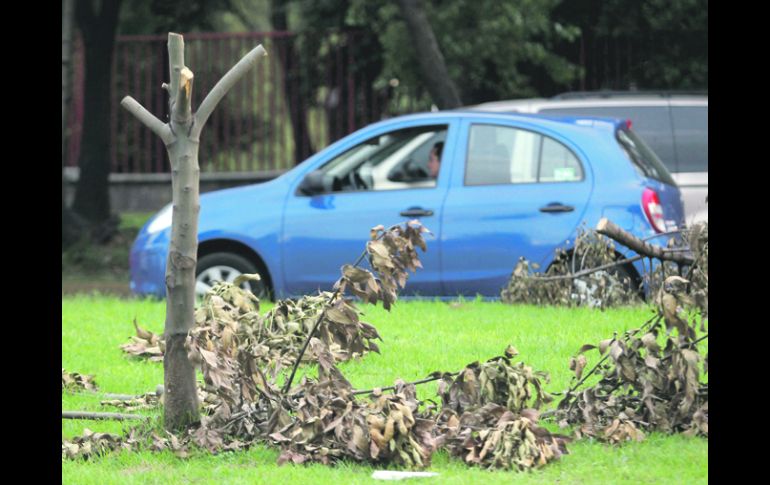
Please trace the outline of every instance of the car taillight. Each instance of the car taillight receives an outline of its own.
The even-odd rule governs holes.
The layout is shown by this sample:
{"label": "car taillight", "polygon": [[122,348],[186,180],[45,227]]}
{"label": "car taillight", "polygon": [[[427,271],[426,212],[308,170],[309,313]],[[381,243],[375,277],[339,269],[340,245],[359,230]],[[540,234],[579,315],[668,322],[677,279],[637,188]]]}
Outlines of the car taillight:
{"label": "car taillight", "polygon": [[655,191],[649,188],[645,188],[642,197],[642,206],[645,214],[654,230],[659,233],[665,232],[666,228],[663,213],[663,209],[658,195]]}

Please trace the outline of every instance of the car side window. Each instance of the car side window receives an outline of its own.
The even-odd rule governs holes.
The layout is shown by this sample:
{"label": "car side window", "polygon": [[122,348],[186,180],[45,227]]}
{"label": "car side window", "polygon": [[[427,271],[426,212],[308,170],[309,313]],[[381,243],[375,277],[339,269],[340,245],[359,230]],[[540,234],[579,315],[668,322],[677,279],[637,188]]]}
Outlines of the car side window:
{"label": "car side window", "polygon": [[473,124],[470,130],[468,150],[466,161],[465,185],[469,186],[482,185],[551,182],[575,182],[583,179],[583,169],[577,157],[565,146],[552,138],[530,131],[508,127],[482,124]]}
{"label": "car side window", "polygon": [[319,169],[322,179],[325,193],[332,192],[373,191],[435,187],[439,166],[431,162],[431,157],[440,158],[447,132],[448,125],[431,125],[397,130],[371,138],[350,149],[326,163]]}
{"label": "car side window", "polygon": [[578,181],[583,178],[582,169],[580,163],[572,152],[565,146],[553,139],[547,137],[541,136],[542,144],[540,169],[538,182],[569,182]]}

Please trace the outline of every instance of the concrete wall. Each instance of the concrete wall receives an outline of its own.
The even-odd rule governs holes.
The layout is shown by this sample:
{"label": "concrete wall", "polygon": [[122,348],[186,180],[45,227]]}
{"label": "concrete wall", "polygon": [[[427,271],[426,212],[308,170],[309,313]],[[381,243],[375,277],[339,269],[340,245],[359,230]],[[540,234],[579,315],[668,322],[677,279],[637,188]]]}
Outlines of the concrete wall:
{"label": "concrete wall", "polygon": [[[171,174],[111,174],[109,179],[110,183],[110,196],[111,212],[115,213],[124,212],[146,212],[159,210],[171,201]],[[248,172],[228,173],[201,173],[200,193],[232,187],[263,182],[270,180],[280,175],[283,171],[252,173]],[[72,203],[75,188],[79,174],[77,168],[67,168],[65,172],[65,197],[68,205]]]}

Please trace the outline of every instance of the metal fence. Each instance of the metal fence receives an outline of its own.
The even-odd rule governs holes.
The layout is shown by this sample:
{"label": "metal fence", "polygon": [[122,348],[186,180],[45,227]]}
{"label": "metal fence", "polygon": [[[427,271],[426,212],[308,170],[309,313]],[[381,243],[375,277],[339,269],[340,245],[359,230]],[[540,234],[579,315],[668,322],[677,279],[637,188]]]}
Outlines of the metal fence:
{"label": "metal fence", "polygon": [[[246,172],[285,170],[336,140],[372,122],[394,115],[430,109],[430,100],[427,94],[378,78],[377,51],[370,49],[368,33],[359,31],[300,35],[288,32],[244,33],[202,33],[185,35],[185,61],[194,73],[193,106],[197,106],[219,80],[241,57],[261,43],[269,54],[235,85],[212,114],[201,136],[200,163],[202,172]],[[118,105],[123,96],[130,95],[164,121],[168,119],[168,99],[160,84],[168,81],[167,36],[121,36],[117,38],[112,70],[111,105],[111,172],[116,173],[161,173],[170,171],[166,153],[161,140]],[[74,53],[73,94],[69,120],[68,166],[76,167],[80,149],[80,129],[83,117],[83,96],[84,64],[82,43],[77,40]]]}

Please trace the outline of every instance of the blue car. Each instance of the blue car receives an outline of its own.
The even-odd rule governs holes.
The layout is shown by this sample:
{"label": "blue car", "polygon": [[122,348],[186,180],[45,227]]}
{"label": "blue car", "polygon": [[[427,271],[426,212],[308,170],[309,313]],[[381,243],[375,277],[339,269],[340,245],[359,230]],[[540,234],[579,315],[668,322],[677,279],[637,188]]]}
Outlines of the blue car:
{"label": "blue car", "polygon": [[[279,298],[308,294],[327,289],[339,278],[341,265],[357,260],[374,225],[388,226],[417,218],[434,234],[427,237],[428,251],[420,254],[424,268],[410,277],[403,294],[449,297],[460,295],[498,297],[520,256],[547,269],[557,247],[567,247],[581,225],[591,228],[604,216],[640,238],[650,238],[682,227],[685,217],[679,189],[659,159],[632,130],[628,120],[492,113],[473,111],[442,111],[393,118],[367,126],[338,141],[272,181],[202,194],[196,291],[203,294],[216,280],[231,281],[241,273],[259,273],[263,280],[252,289]],[[170,235],[171,209],[168,205],[144,225],[130,254],[131,290],[141,295],[165,296],[165,267]],[[637,282],[643,268],[639,262],[624,269]],[[631,251],[618,247],[624,257],[634,255]]]}

